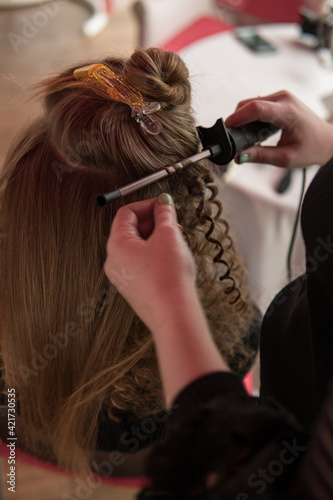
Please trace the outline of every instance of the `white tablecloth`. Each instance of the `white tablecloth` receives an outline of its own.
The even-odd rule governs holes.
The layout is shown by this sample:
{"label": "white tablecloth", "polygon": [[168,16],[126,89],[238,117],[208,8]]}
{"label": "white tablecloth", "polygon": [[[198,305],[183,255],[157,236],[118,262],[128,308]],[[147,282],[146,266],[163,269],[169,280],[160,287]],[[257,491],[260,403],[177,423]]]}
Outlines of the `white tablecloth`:
{"label": "white tablecloth", "polygon": [[[255,54],[235,39],[234,33],[226,32],[203,39],[183,49],[180,54],[188,66],[190,71],[193,90],[193,104],[198,124],[209,127],[221,116],[225,118],[234,111],[238,102],[243,99],[271,93],[286,89],[294,93],[319,115],[326,118],[329,113],[321,98],[333,93],[333,70],[322,65],[316,52],[303,45],[300,40],[300,28],[296,25],[281,25],[258,26],[256,31],[277,47],[277,53]],[[289,244],[300,195],[302,174],[301,170],[293,171],[292,183],[287,191],[282,195],[275,192],[275,187],[285,173],[284,169],[266,165],[246,164],[240,166],[233,165],[227,177],[227,183],[221,190],[221,196],[240,250],[249,271],[252,293],[264,311],[273,297],[287,282],[286,263]],[[293,276],[299,275],[304,269],[304,248],[299,230],[293,251],[292,266]],[[307,169],[307,186],[313,177],[318,167],[314,166]]]}

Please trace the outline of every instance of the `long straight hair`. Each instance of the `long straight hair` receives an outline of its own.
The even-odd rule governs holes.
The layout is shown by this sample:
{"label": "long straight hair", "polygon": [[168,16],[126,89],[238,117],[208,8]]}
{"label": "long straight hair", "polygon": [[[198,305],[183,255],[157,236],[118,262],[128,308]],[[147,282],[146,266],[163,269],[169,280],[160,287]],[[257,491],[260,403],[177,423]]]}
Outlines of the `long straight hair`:
{"label": "long straight hair", "polygon": [[[200,146],[190,105],[191,90],[186,66],[177,54],[156,49],[137,50],[129,60],[109,59],[102,61],[148,99],[161,102],[161,109],[156,114],[164,129],[156,136],[148,135],[131,116],[129,107],[110,98],[93,84],[75,80],[72,68],[44,82],[41,88],[44,99],[44,111],[41,117],[26,130],[11,149],[1,174],[0,187],[1,232],[3,236],[0,244],[1,308],[0,328],[3,386],[16,388],[19,400],[20,443],[31,452],[78,471],[88,471],[91,456],[96,447],[99,417],[103,411],[115,420],[121,410],[129,410],[142,417],[156,411],[156,399],[163,397],[151,334],[123,298],[108,281],[103,270],[106,243],[113,218],[121,204],[157,196],[161,189],[172,194],[177,208],[178,218],[196,261],[198,278],[197,285],[216,343],[233,370],[242,370],[254,353],[243,344],[252,318],[252,309],[247,300],[246,274],[236,252],[227,222],[223,217],[214,176],[207,161],[196,164],[186,170],[102,209],[95,204],[96,194],[114,189],[197,152]],[[117,276],[120,286],[126,287],[130,279],[125,272]]]}

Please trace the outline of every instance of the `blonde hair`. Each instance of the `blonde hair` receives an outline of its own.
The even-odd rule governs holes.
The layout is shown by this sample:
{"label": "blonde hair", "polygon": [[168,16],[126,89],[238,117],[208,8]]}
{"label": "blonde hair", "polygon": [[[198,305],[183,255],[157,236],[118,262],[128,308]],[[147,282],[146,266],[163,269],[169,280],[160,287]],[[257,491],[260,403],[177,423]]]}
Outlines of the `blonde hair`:
{"label": "blonde hair", "polygon": [[[107,411],[110,418],[117,418],[118,410],[131,410],[140,418],[156,410],[156,399],[161,398],[161,386],[151,335],[123,298],[108,281],[103,270],[106,243],[113,217],[121,204],[157,196],[161,190],[172,193],[178,212],[178,217],[198,266],[198,289],[217,345],[233,369],[241,371],[254,354],[243,343],[253,316],[247,299],[246,274],[236,252],[227,221],[222,218],[222,205],[218,199],[214,176],[208,163],[201,162],[176,175],[101,209],[95,203],[95,194],[114,189],[197,152],[200,146],[190,105],[191,90],[186,66],[177,54],[154,49],[136,51],[129,60],[109,59],[102,61],[150,100],[160,101],[161,109],[155,115],[162,124],[163,131],[157,136],[148,135],[131,117],[129,106],[111,100],[93,84],[74,80],[72,68],[42,84],[45,101],[44,115],[24,133],[10,152],[1,175],[1,231],[5,236],[0,244],[1,294],[1,347],[4,386],[17,388],[20,412],[20,443],[31,452],[77,470],[86,470],[96,445],[100,413]],[[125,273],[117,278],[124,287],[129,279]]]}

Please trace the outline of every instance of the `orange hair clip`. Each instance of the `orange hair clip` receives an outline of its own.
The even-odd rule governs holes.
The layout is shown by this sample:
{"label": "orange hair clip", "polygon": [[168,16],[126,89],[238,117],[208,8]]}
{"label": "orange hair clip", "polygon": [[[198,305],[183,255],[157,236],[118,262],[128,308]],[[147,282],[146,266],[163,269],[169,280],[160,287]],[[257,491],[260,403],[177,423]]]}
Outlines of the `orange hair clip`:
{"label": "orange hair clip", "polygon": [[162,129],[161,123],[151,115],[160,109],[160,103],[156,102],[150,102],[144,101],[142,94],[125,83],[124,79],[119,76],[107,66],[103,64],[99,63],[82,67],[74,70],[74,77],[78,80],[86,80],[98,84],[109,95],[111,99],[121,102],[130,106],[132,111],[131,116],[150,134],[155,135],[160,133]]}

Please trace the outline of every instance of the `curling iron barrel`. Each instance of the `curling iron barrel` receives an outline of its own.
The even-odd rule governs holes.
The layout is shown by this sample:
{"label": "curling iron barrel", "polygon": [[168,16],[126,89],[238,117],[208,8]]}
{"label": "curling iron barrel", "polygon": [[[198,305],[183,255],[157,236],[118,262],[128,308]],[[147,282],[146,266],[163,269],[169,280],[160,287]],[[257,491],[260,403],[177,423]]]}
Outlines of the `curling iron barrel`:
{"label": "curling iron barrel", "polygon": [[[226,128],[223,119],[219,118],[211,128],[197,127],[198,132],[203,148],[201,152],[180,161],[174,164],[168,165],[154,173],[140,179],[109,193],[97,195],[96,201],[100,207],[104,207],[113,201],[140,189],[177,172],[177,171],[205,158],[209,159],[214,163],[220,166],[226,165],[233,160],[235,156],[249,147],[265,140],[280,129],[268,123],[258,122],[254,122],[239,128]],[[221,172],[226,169],[220,168]]]}

